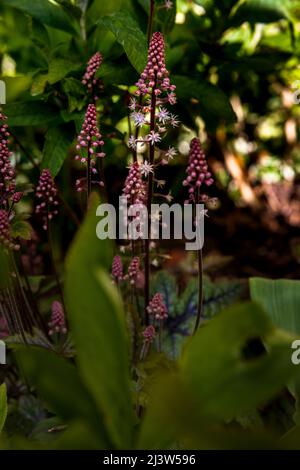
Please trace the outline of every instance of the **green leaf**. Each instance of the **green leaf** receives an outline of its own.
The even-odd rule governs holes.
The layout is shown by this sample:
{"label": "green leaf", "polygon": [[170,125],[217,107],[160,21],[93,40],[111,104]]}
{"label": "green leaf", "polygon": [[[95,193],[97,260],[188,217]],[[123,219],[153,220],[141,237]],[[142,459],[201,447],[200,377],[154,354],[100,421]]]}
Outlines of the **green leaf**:
{"label": "green leaf", "polygon": [[300,317],[299,313],[300,303],[300,281],[296,280],[287,280],[285,279],[273,280],[261,278],[250,278],[250,289],[251,299],[261,305],[266,312],[270,317],[275,325],[281,328],[296,334],[300,334]]}
{"label": "green leaf", "polygon": [[75,63],[68,60],[63,59],[59,58],[54,58],[56,59],[51,60],[49,64],[48,79],[49,84],[53,84],[59,81],[71,72],[76,70],[81,67],[81,64]]}
{"label": "green leaf", "polygon": [[129,60],[133,66],[138,72],[142,72],[146,64],[147,58],[147,42],[146,38],[135,19],[130,14],[127,10],[122,10],[110,15],[99,18],[98,25],[105,27],[115,35],[117,41],[122,45]]}
{"label": "green leaf", "polygon": [[68,150],[72,142],[74,137],[72,132],[70,132],[69,126],[61,126],[59,127],[53,127],[49,129],[46,135],[45,143],[43,151],[43,155],[42,166],[43,169],[49,169],[54,178],[59,172],[68,154]]}
{"label": "green leaf", "polygon": [[58,115],[56,109],[50,105],[47,104],[42,101],[27,101],[23,102],[12,103],[5,105],[5,113],[8,118],[8,125],[13,127],[18,126],[32,126],[46,124],[53,121],[58,118]]}
{"label": "green leaf", "polygon": [[278,21],[282,19],[289,19],[289,6],[293,3],[289,0],[246,0],[241,2],[231,18],[230,23],[233,26],[237,26],[247,21],[251,24],[260,23],[267,23],[274,22]]}
{"label": "green leaf", "polygon": [[68,77],[70,78],[65,78],[62,82],[62,87],[68,98],[69,110],[68,108],[69,113],[73,113],[76,110],[82,110],[86,103],[85,101],[86,95],[86,90],[83,84],[78,80],[72,77]]}
{"label": "green leaf", "polygon": [[[281,389],[292,377],[295,373],[295,368],[291,362],[291,344],[294,337],[274,328],[269,319],[260,307],[253,303],[248,302],[231,307],[225,310],[204,327],[199,329],[197,334],[192,337],[185,350],[181,362],[182,377],[195,401],[196,406],[202,406],[206,413],[210,413],[227,418],[231,418],[237,415],[255,408],[263,404]],[[248,356],[246,350],[253,340],[260,340],[263,347],[258,355]]]}
{"label": "green leaf", "polygon": [[[164,327],[162,346],[163,350],[169,358],[175,360],[180,356],[183,347],[188,337],[192,334],[197,313],[198,291],[198,282],[194,279],[191,280],[181,295],[177,294],[176,279],[166,272],[162,271],[157,274],[153,280],[152,287],[153,292],[160,292],[167,307],[169,315]],[[211,282],[208,277],[204,277],[204,292],[203,315],[206,321],[215,315],[221,310],[235,301],[239,298],[242,290],[242,285],[239,281],[233,280],[222,280],[215,282]]]}
{"label": "green leaf", "polygon": [[67,309],[78,356],[78,364],[81,375],[102,414],[109,433],[115,445],[119,448],[127,448],[131,446],[133,420],[129,373],[129,348],[125,322],[125,316],[117,290],[113,285],[107,271],[112,259],[112,247],[109,240],[99,240],[96,236],[96,228],[97,224],[96,209],[99,204],[99,200],[95,195],[90,201],[89,212],[71,247],[67,260],[66,271],[66,285],[65,289]]}
{"label": "green leaf", "polygon": [[29,222],[15,218],[17,219],[13,219],[11,226],[11,233],[14,238],[20,237],[21,238],[25,240],[30,240],[32,235],[32,228]]}
{"label": "green leaf", "polygon": [[40,0],[36,1],[28,0],[2,0],[2,4],[14,7],[28,14],[37,20],[44,24],[57,29],[73,34],[76,30],[72,23],[70,18],[66,12],[58,5],[48,0]]}
{"label": "green leaf", "polygon": [[[152,398],[142,424],[138,444],[141,449],[166,449],[175,442],[183,442],[193,449],[201,445],[205,448],[237,448],[239,436],[236,432],[236,423],[230,428],[230,421],[241,416],[252,414],[259,408],[277,395],[296,372],[290,360],[291,354],[290,345],[294,337],[273,327],[269,319],[258,305],[248,302],[226,309],[200,329],[187,343],[176,373],[165,374],[157,380],[151,394]],[[261,432],[253,447],[261,446],[264,439]],[[242,433],[242,446],[248,445],[249,435]],[[224,418],[227,424],[224,430]],[[257,344],[261,346],[259,351]]]}
{"label": "green leaf", "polygon": [[107,446],[107,437],[105,433],[105,428],[101,425],[101,416],[95,412],[95,404],[85,385],[81,381],[75,366],[69,363],[64,359],[52,352],[40,348],[34,347],[29,348],[24,346],[17,348],[14,352],[24,374],[29,383],[36,388],[38,395],[46,401],[52,411],[68,423],[80,419],[90,423],[99,438],[99,446]]}
{"label": "green leaf", "polygon": [[3,383],[0,387],[0,434],[4,426],[7,415],[7,398],[6,385]]}
{"label": "green leaf", "polygon": [[206,82],[204,79],[198,78],[200,79],[191,78],[184,76],[173,76],[172,81],[177,87],[176,92],[179,100],[185,101],[184,100],[190,101],[195,98],[199,103],[199,112],[207,123],[215,126],[224,120],[227,124],[236,122],[236,116],[228,98],[221,89],[216,86]]}

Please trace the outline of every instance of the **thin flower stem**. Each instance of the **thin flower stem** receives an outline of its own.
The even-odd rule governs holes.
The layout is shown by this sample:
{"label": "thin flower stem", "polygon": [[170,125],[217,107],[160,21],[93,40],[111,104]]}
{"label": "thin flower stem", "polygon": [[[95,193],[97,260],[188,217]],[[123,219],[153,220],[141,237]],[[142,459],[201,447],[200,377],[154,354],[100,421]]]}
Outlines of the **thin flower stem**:
{"label": "thin flower stem", "polygon": [[155,4],[155,0],[150,0],[150,8],[148,22],[147,33],[147,37],[148,43],[149,45],[150,41],[152,33],[153,24],[154,14]]}
{"label": "thin flower stem", "polygon": [[159,323],[158,343],[158,352],[161,352],[162,350],[162,333],[163,323],[161,320]]}
{"label": "thin flower stem", "polygon": [[87,206],[88,208],[89,199],[91,192],[91,158],[90,151],[90,147],[88,144],[87,153],[88,151],[87,162]]}
{"label": "thin flower stem", "polygon": [[38,326],[35,316],[30,304],[26,293],[24,290],[21,277],[19,273],[19,271],[15,258],[14,253],[11,253],[11,262],[13,271],[15,275],[16,282],[17,288],[26,308],[28,315],[28,327],[31,329],[34,325]]}
{"label": "thin flower stem", "polygon": [[62,288],[56,268],[54,257],[53,243],[51,231],[50,222],[48,222],[48,234],[49,248],[52,265],[53,272],[57,286],[61,300],[63,306],[65,311],[65,306]]}
{"label": "thin flower stem", "polygon": [[[154,174],[150,171],[148,178],[147,210],[148,214],[148,235],[145,241],[145,288],[144,292],[145,302],[145,323],[147,327],[149,323],[149,315],[147,309],[150,299],[150,246],[151,224],[151,208],[153,193],[153,178]],[[155,130],[155,119],[156,97],[155,91],[156,87],[156,78],[155,80],[155,84],[152,90],[151,101],[150,132]],[[155,152],[155,143],[149,143],[149,162],[152,166],[154,162]]]}
{"label": "thin flower stem", "polygon": [[196,321],[194,329],[194,335],[198,329],[202,317],[203,301],[203,264],[202,249],[201,249],[197,251],[198,265],[198,299],[197,314]]}
{"label": "thin flower stem", "polygon": [[[196,321],[193,334],[197,332],[202,317],[203,303],[203,264],[202,249],[197,250],[198,270],[198,299],[197,312]],[[199,188],[198,190],[197,188],[196,197],[196,204],[199,202],[200,198]],[[197,231],[197,224],[200,224],[200,219],[199,221],[195,220],[196,228]],[[197,213],[196,206],[195,207],[195,218]]]}

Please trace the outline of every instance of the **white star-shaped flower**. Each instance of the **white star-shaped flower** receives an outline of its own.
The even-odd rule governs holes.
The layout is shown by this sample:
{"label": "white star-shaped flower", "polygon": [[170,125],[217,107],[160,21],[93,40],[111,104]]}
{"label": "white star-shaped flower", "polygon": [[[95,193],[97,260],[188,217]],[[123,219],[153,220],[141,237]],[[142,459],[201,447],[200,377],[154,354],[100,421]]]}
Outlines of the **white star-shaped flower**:
{"label": "white star-shaped flower", "polygon": [[131,135],[128,141],[128,145],[130,149],[131,148],[135,150],[136,150],[137,146],[136,141],[136,137],[135,139],[134,135]]}
{"label": "white star-shaped flower", "polygon": [[169,94],[168,92],[168,101],[171,105],[176,104],[177,101],[176,96],[174,92],[170,92]]}
{"label": "white star-shaped flower", "polygon": [[161,137],[160,137],[159,133],[156,132],[152,130],[148,135],[147,137],[147,141],[153,145],[156,143],[161,141]]}
{"label": "white star-shaped flower", "polygon": [[159,122],[160,122],[164,124],[170,119],[170,113],[164,108],[159,108],[158,117]]}
{"label": "white star-shaped flower", "polygon": [[145,124],[146,120],[145,115],[141,112],[135,112],[131,114],[132,119],[133,119],[135,124],[137,127],[141,127]]}
{"label": "white star-shaped flower", "polygon": [[129,106],[128,106],[130,110],[135,111],[137,105],[137,101],[136,99],[132,97],[130,101],[130,102]]}
{"label": "white star-shaped flower", "polygon": [[170,119],[170,123],[172,127],[178,127],[180,123],[180,121],[179,121],[177,116],[172,114],[171,113]]}
{"label": "white star-shaped flower", "polygon": [[173,8],[173,1],[169,0],[165,0],[164,7],[165,9],[169,10]]}
{"label": "white star-shaped flower", "polygon": [[170,148],[166,151],[165,156],[166,157],[170,160],[172,160],[177,153],[177,150],[173,147],[168,147]]}
{"label": "white star-shaped flower", "polygon": [[143,176],[148,177],[149,173],[153,173],[153,168],[155,167],[146,160],[140,166],[140,171]]}

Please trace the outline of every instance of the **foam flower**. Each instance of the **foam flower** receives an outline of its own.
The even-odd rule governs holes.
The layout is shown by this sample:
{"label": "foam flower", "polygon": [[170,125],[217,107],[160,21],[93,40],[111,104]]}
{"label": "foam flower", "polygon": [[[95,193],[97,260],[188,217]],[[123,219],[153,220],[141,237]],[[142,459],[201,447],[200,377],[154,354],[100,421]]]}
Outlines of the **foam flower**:
{"label": "foam flower", "polygon": [[19,245],[15,243],[14,243],[13,239],[11,235],[11,230],[9,217],[8,212],[1,208],[0,213],[0,244],[4,245],[5,247],[13,250],[17,250],[19,249]]}
{"label": "foam flower", "polygon": [[195,201],[195,194],[203,184],[209,186],[213,183],[213,179],[211,173],[209,172],[206,157],[201,147],[200,140],[197,138],[193,138],[190,144],[189,163],[186,171],[187,175],[184,181],[183,180],[183,185],[189,187],[189,197],[190,201]]}
{"label": "foam flower", "polygon": [[169,74],[166,68],[165,61],[165,44],[163,36],[160,32],[155,32],[152,37],[149,47],[147,64],[136,85],[138,89],[137,88],[136,95],[145,95],[150,93],[154,87],[156,91],[155,95],[159,95],[163,92],[174,92],[176,86],[170,84]]}
{"label": "foam flower", "polygon": [[154,319],[161,321],[166,319],[167,317],[168,319],[168,313],[167,308],[160,293],[156,293],[151,300],[147,308],[148,314],[154,317]]}
{"label": "foam flower", "polygon": [[49,169],[44,169],[41,174],[39,180],[38,185],[36,189],[36,196],[39,200],[39,203],[36,207],[35,212],[42,215],[43,225],[43,229],[47,230],[48,226],[48,222],[53,219],[54,216],[58,214],[58,206],[59,204],[57,196],[58,192],[50,171]]}
{"label": "foam flower", "polygon": [[[97,172],[96,166],[97,160],[105,157],[105,154],[102,149],[104,142],[98,128],[97,121],[97,112],[94,104],[89,104],[87,110],[82,128],[77,139],[76,151],[78,152],[74,159],[84,164],[89,164],[91,174],[96,174]],[[77,191],[87,190],[87,183],[86,179],[76,180],[76,185]],[[96,180],[91,182],[96,183]]]}
{"label": "foam flower", "polygon": [[123,280],[123,266],[121,257],[118,255],[117,255],[113,258],[112,267],[112,276],[115,282],[119,282]]}
{"label": "foam flower", "polygon": [[142,334],[143,334],[144,342],[148,344],[154,343],[153,342],[154,340],[156,335],[156,331],[153,325],[148,325],[144,330]]}
{"label": "foam flower", "polygon": [[15,173],[14,169],[11,164],[11,152],[9,151],[8,144],[9,133],[7,124],[6,123],[6,116],[0,111],[0,206],[4,207],[4,208],[8,206],[8,199],[13,193],[15,189]]}
{"label": "foam flower", "polygon": [[140,267],[140,260],[138,256],[134,256],[136,257],[133,257],[128,268],[128,277],[130,281],[131,284],[134,285],[138,276]]}
{"label": "foam flower", "polygon": [[48,324],[49,330],[48,332],[50,336],[56,333],[60,333],[65,334],[67,333],[64,310],[62,305],[59,301],[55,301],[52,303],[51,314],[51,319]]}
{"label": "foam flower", "polygon": [[123,193],[127,198],[129,204],[144,204],[146,200],[146,189],[145,184],[141,176],[141,170],[140,166],[138,162],[134,162],[129,168],[129,172],[124,185]]}
{"label": "foam flower", "polygon": [[87,86],[87,89],[91,92],[99,85],[99,81],[95,76],[96,73],[102,63],[103,59],[101,54],[97,51],[90,59],[87,65],[87,68],[82,80],[82,83]]}

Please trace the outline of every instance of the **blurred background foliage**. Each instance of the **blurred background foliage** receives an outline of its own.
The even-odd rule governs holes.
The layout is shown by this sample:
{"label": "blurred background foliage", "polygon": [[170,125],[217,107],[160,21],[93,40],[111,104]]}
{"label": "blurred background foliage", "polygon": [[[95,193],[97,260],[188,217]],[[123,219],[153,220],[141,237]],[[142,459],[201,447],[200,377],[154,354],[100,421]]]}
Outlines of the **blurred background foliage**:
{"label": "blurred background foliage", "polygon": [[[167,144],[178,147],[179,155],[160,173],[176,202],[186,198],[182,186],[190,140],[195,135],[200,136],[216,181],[210,192],[210,217],[206,220],[204,314],[207,324],[190,340],[185,340],[192,328],[197,291],[192,277],[196,272],[195,259],[176,242],[168,245],[172,256],[158,258],[153,266],[157,271],[154,285],[162,294],[170,312],[162,354],[152,353],[145,362],[131,357],[135,331],[132,305],[126,307],[126,323],[123,307],[106,273],[114,247],[96,240],[93,209],[69,249],[75,227],[74,221],[61,211],[54,228],[56,259],[63,261],[69,248],[66,268],[66,299],[72,335],[64,344],[53,345],[41,334],[26,338],[31,347],[23,348],[19,338],[8,338],[7,344],[15,353],[1,373],[8,385],[9,411],[1,441],[1,448],[299,448],[298,373],[290,360],[292,343],[299,331],[300,214],[299,183],[300,161],[299,130],[300,108],[300,2],[295,0],[176,0],[168,11],[163,0],[157,0],[153,28],[166,33],[167,64],[172,80],[177,86],[178,101],[175,112],[183,124],[169,134]],[[66,202],[81,218],[82,202],[74,187],[79,168],[74,161],[76,135],[80,129],[88,100],[81,81],[88,59],[99,50],[105,59],[98,73],[103,85],[99,98],[100,126],[105,142],[105,172],[109,200],[114,201],[121,192],[131,156],[127,146],[129,94],[146,62],[149,0],[55,0],[2,0],[0,7],[0,77],[7,87],[7,103],[4,108],[12,134],[13,157],[18,166],[18,184],[27,194],[20,210],[25,214],[31,211],[33,203],[32,185],[37,183],[40,168],[50,168]],[[32,222],[36,239],[27,242],[27,257],[31,264],[30,279],[39,305],[48,313],[53,295],[46,244],[33,217]],[[4,385],[0,389],[0,430],[6,416],[6,391]],[[5,285],[5,262],[0,261],[0,286]],[[132,410],[140,411],[145,405],[148,409],[142,420],[137,420]],[[37,261],[36,245],[43,252],[42,258]],[[23,374],[15,376],[15,360]],[[254,300],[232,305],[240,298]],[[292,279],[271,281],[260,277]]]}

